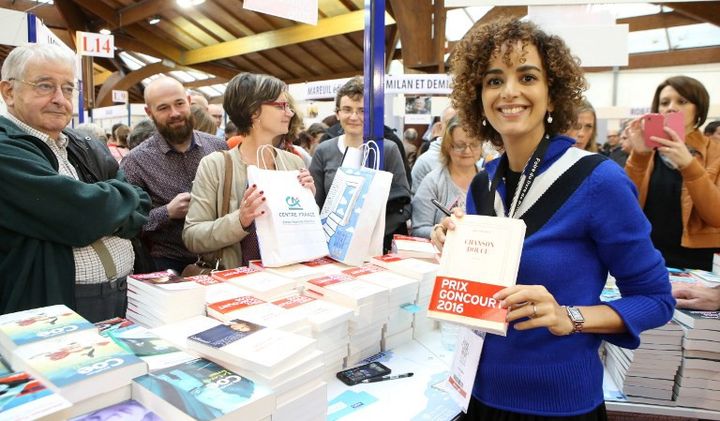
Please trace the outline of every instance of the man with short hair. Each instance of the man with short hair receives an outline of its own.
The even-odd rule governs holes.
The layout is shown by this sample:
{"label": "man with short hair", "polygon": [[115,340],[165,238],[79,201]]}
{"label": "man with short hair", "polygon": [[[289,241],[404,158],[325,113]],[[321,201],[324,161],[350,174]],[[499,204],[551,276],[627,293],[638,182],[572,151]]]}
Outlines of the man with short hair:
{"label": "man with short hair", "polygon": [[224,131],[222,127],[223,113],[223,109],[221,105],[217,104],[208,104],[208,112],[214,120],[217,126],[216,136],[221,137],[219,138],[224,138]]}
{"label": "man with short hair", "polygon": [[440,166],[440,150],[445,129],[449,120],[457,114],[453,107],[447,107],[442,113],[440,122],[442,123],[441,134],[429,143],[427,151],[421,151],[415,162],[411,172],[412,180],[411,186],[413,195],[418,188],[423,178],[434,169]]}
{"label": "man with short hair", "polygon": [[82,137],[66,127],[72,118],[75,89],[75,55],[62,47],[48,44],[31,44],[16,47],[3,62],[0,89],[8,111],[0,119],[0,264],[0,314],[54,304],[65,304],[92,322],[126,315],[126,276],[132,271],[134,256],[130,239],[136,235],[147,220],[150,203],[147,193],[126,181],[105,144],[89,137]]}
{"label": "man with short hair", "polygon": [[123,160],[121,164],[130,182],[144,189],[151,196],[153,208],[150,212],[149,220],[143,228],[143,238],[152,244],[150,253],[158,270],[172,269],[181,272],[186,265],[196,262],[197,256],[188,251],[182,241],[182,231],[185,217],[189,207],[192,182],[201,159],[212,152],[227,149],[226,143],[221,139],[209,134],[193,130],[193,120],[190,110],[190,99],[180,82],[172,78],[164,77],[153,80],[145,89],[146,114],[154,121],[157,132],[131,151]]}

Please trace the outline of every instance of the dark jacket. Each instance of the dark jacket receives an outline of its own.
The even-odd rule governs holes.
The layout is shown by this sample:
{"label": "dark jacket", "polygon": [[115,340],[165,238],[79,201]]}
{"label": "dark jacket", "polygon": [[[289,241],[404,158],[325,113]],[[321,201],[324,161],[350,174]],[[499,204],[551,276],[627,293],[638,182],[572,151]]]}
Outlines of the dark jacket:
{"label": "dark jacket", "polygon": [[74,307],[75,270],[72,247],[84,247],[104,236],[112,235],[129,239],[137,234],[146,221],[151,202],[145,192],[125,181],[123,174],[103,143],[89,138],[82,138],[69,129],[64,132],[69,137],[68,159],[77,170],[81,182],[58,173],[58,161],[49,147],[39,139],[27,134],[6,118],[0,117],[0,243],[0,313],[4,313],[59,303]]}

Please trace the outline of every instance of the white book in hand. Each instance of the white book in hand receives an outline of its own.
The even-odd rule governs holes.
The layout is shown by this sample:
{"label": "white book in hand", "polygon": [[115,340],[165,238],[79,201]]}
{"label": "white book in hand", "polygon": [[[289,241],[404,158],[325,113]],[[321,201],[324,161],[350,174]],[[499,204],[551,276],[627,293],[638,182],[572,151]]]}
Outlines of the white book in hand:
{"label": "white book in hand", "polygon": [[499,302],[492,298],[495,293],[507,287],[515,285],[522,251],[525,231],[525,223],[518,219],[471,215],[467,215],[461,218],[453,218],[456,229],[448,231],[428,311],[428,317],[467,325],[483,331],[505,336],[507,329],[506,317],[507,309],[500,308]]}

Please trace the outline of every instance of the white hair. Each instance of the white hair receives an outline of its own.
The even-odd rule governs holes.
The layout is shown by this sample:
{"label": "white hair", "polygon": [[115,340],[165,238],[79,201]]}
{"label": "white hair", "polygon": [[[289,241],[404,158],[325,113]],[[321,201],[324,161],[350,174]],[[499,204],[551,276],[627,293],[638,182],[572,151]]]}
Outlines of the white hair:
{"label": "white hair", "polygon": [[13,49],[6,58],[2,66],[1,74],[2,80],[23,79],[26,70],[27,64],[32,58],[38,58],[45,61],[70,67],[75,74],[75,56],[72,52],[57,45],[51,44],[39,44],[31,43],[19,46]]}

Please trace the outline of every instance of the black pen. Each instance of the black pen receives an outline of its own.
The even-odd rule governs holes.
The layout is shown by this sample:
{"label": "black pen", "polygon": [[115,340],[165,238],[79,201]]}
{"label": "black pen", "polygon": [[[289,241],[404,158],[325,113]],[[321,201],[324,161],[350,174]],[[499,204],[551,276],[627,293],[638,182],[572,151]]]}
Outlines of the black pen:
{"label": "black pen", "polygon": [[438,201],[435,199],[431,199],[432,204],[434,205],[442,212],[447,216],[452,216],[452,214],[450,210],[449,210],[443,205]]}
{"label": "black pen", "polygon": [[393,375],[377,377],[372,378],[363,380],[362,379],[361,383],[370,383],[383,381],[387,380],[391,380],[409,377],[411,377],[415,374],[411,372],[407,373],[397,375]]}

